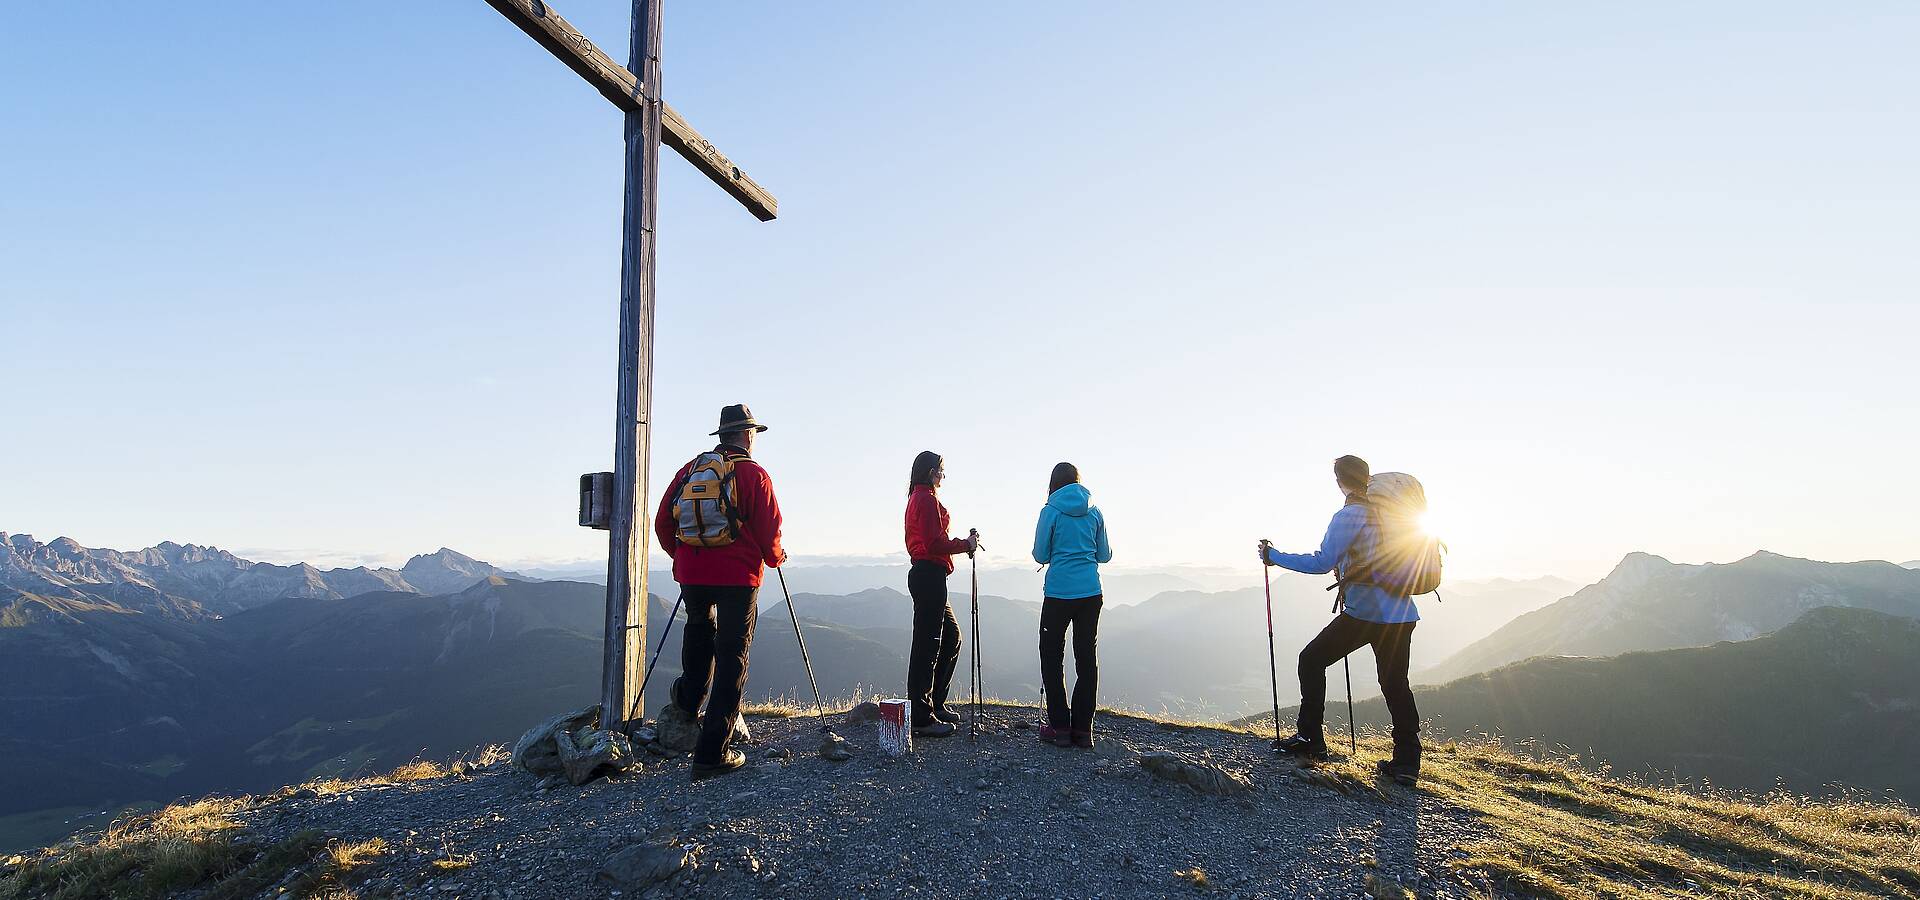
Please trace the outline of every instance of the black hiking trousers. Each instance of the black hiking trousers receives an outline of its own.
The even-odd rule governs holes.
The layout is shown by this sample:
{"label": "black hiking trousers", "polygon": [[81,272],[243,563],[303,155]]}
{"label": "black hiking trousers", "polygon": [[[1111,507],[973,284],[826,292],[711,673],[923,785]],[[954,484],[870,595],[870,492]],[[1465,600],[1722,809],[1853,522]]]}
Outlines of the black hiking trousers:
{"label": "black hiking trousers", "polygon": [[757,586],[681,585],[681,597],[687,613],[682,646],[683,675],[673,684],[673,699],[683,709],[697,714],[704,699],[708,705],[692,761],[709,765],[722,762],[748,677],[749,654],[757,621]]}
{"label": "black hiking trousers", "polygon": [[953,676],[961,650],[961,633],[948,600],[946,567],[939,562],[928,560],[915,560],[911,566],[907,582],[914,609],[908,676],[908,690],[911,707],[912,726],[926,725],[934,721],[933,711],[946,705]]}
{"label": "black hiking trousers", "polygon": [[[1098,675],[1096,651],[1098,622],[1103,603],[1102,594],[1078,599],[1044,598],[1040,621],[1039,648],[1048,724],[1057,730],[1091,732],[1094,718]],[[1067,630],[1071,626],[1076,678],[1069,706],[1064,684],[1064,658]]]}
{"label": "black hiking trousers", "polygon": [[1341,612],[1299,654],[1298,672],[1302,697],[1297,724],[1300,735],[1308,737],[1323,736],[1327,668],[1361,647],[1370,645],[1374,653],[1379,684],[1391,718],[1395,762],[1418,764],[1421,752],[1418,738],[1419,718],[1408,676],[1410,641],[1416,622],[1384,624],[1362,620]]}

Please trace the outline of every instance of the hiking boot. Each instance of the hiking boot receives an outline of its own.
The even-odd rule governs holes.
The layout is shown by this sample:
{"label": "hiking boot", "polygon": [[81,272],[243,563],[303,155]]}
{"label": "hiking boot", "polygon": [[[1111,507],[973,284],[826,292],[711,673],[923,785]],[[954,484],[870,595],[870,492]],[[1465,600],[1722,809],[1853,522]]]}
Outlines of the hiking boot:
{"label": "hiking boot", "polygon": [[1076,729],[1071,732],[1071,746],[1082,749],[1093,750],[1093,736],[1091,730],[1082,730]]}
{"label": "hiking boot", "polygon": [[958,725],[961,721],[961,716],[950,708],[944,704],[933,709],[931,714],[933,718],[939,721],[954,725]]}
{"label": "hiking boot", "polygon": [[656,741],[663,749],[676,754],[684,754],[693,752],[700,736],[700,726],[694,714],[681,708],[676,702],[670,701],[663,705],[656,723]]}
{"label": "hiking boot", "polygon": [[1391,760],[1382,760],[1377,762],[1376,767],[1377,771],[1381,776],[1389,778],[1397,784],[1407,787],[1414,787],[1417,783],[1419,767],[1418,762],[1406,762]]}
{"label": "hiking boot", "polygon": [[1045,725],[1038,730],[1038,738],[1041,742],[1051,744],[1058,747],[1071,747],[1071,735],[1068,729]]}
{"label": "hiking boot", "polygon": [[912,726],[912,734],[919,737],[944,737],[953,735],[957,730],[954,724],[935,719],[925,724]]}
{"label": "hiking boot", "polygon": [[1323,738],[1318,736],[1312,738],[1297,734],[1290,737],[1273,742],[1273,749],[1277,752],[1318,759],[1327,757],[1328,749]]}
{"label": "hiking boot", "polygon": [[691,781],[699,781],[729,773],[744,767],[747,763],[747,757],[739,750],[728,748],[719,762],[713,763],[694,762],[691,766]]}

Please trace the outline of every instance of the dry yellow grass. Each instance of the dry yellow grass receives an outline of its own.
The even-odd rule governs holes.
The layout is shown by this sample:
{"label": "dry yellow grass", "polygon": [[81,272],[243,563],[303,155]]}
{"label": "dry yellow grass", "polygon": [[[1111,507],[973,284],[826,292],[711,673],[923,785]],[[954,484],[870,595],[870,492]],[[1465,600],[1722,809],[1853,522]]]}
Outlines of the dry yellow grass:
{"label": "dry yellow grass", "polygon": [[442,843],[442,855],[434,859],[431,864],[432,870],[435,874],[447,874],[471,867],[477,859],[476,854],[456,852],[449,841],[443,836]]}
{"label": "dry yellow grass", "polygon": [[[348,871],[389,850],[382,839],[356,843],[326,842],[319,834],[303,833],[272,847],[247,846],[234,840],[240,827],[232,816],[261,804],[283,800],[305,789],[328,797],[374,786],[415,783],[445,777],[453,772],[449,766],[417,759],[385,774],[353,779],[328,778],[283,788],[266,798],[211,798],[171,805],[151,813],[119,819],[97,836],[30,854],[0,880],[0,900],[166,897],[192,886],[213,883],[212,897],[245,896],[295,867],[319,860],[299,881],[302,895],[352,897],[344,882]],[[487,766],[506,757],[504,747],[492,745],[475,750],[469,764]],[[451,853],[435,865],[440,870],[463,858]]]}
{"label": "dry yellow grass", "polygon": [[[742,703],[741,710],[742,715],[770,718],[789,718],[814,714],[813,706],[803,706],[788,700],[771,700],[758,702]],[[830,715],[834,710],[828,710]]]}
{"label": "dry yellow grass", "polygon": [[388,853],[389,844],[382,838],[377,837],[366,841],[352,842],[333,841],[328,844],[328,856],[332,865],[342,870],[350,869]]}
{"label": "dry yellow grass", "polygon": [[450,774],[450,769],[437,763],[424,760],[414,760],[395,769],[386,776],[387,781],[394,783],[402,783],[429,780],[444,777]]}
{"label": "dry yellow grass", "polygon": [[[1533,758],[1488,740],[1434,745],[1425,753],[1419,789],[1477,813],[1493,833],[1490,839],[1468,845],[1456,868],[1484,875],[1502,892],[1544,897],[1671,898],[1702,896],[1803,897],[1842,900],[1893,897],[1920,898],[1920,814],[1906,807],[1856,799],[1814,799],[1784,795],[1761,797],[1643,785],[1583,770],[1572,761]],[[1371,783],[1373,763],[1391,753],[1384,737],[1366,735],[1356,756],[1330,762],[1321,767]]]}
{"label": "dry yellow grass", "polygon": [[1207,873],[1197,865],[1187,869],[1177,870],[1173,873],[1176,877],[1182,879],[1196,888],[1205,889],[1210,886]]}
{"label": "dry yellow grass", "polygon": [[470,766],[483,768],[511,759],[511,752],[505,745],[495,743],[483,746],[469,753],[462,754],[455,759],[455,765],[463,761]]}
{"label": "dry yellow grass", "polygon": [[233,872],[244,866],[246,854],[231,839],[239,826],[231,817],[256,803],[252,798],[207,798],[167,807],[152,813],[117,820],[91,841],[51,848],[31,857],[0,883],[0,898],[46,897],[64,900],[99,897],[160,897],[204,880]]}

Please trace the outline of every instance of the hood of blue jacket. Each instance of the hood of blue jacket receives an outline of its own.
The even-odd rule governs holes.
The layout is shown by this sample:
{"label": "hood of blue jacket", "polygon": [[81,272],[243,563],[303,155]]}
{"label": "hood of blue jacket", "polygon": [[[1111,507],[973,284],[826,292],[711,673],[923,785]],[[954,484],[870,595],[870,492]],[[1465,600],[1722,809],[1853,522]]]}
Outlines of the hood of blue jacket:
{"label": "hood of blue jacket", "polygon": [[1084,517],[1090,509],[1090,491],[1080,484],[1072,483],[1062,487],[1049,496],[1047,504],[1063,514],[1076,517]]}

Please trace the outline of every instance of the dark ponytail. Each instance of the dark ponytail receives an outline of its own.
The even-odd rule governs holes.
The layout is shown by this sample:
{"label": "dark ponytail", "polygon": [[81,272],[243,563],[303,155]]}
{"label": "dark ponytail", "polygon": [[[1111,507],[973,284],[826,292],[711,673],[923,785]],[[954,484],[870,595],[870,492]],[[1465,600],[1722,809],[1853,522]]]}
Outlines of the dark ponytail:
{"label": "dark ponytail", "polygon": [[1048,492],[1049,496],[1063,487],[1069,484],[1079,483],[1080,479],[1077,469],[1074,465],[1068,462],[1060,462],[1052,470]]}
{"label": "dark ponytail", "polygon": [[943,466],[943,457],[930,450],[919,452],[912,465],[908,493],[911,494],[916,486],[925,485],[930,488],[934,487],[933,474]]}

